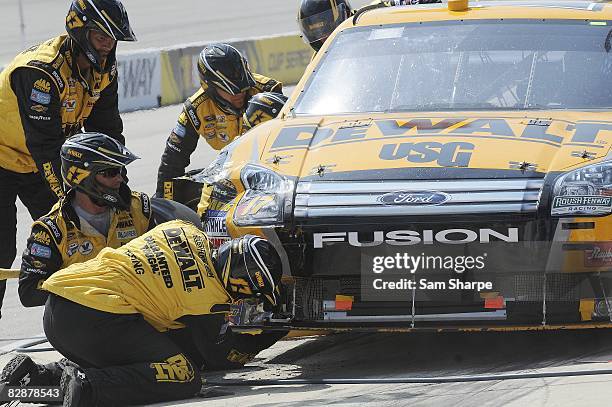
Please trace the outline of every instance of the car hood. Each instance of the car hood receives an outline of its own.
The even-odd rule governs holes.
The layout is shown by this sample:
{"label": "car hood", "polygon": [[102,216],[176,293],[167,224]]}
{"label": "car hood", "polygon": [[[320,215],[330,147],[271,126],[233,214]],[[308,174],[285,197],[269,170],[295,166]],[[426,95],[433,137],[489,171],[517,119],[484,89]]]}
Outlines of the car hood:
{"label": "car hood", "polygon": [[489,170],[499,173],[518,173],[545,174],[551,171],[559,171],[582,165],[607,155],[612,141],[612,113],[572,111],[514,112],[473,112],[389,114],[362,116],[293,118],[279,119],[266,123],[261,132],[250,133],[248,139],[258,139],[259,161],[279,172],[293,177],[325,179],[374,179],[400,173],[403,178],[424,178],[428,168],[433,177],[438,177],[441,171],[450,176],[468,173],[473,170]]}

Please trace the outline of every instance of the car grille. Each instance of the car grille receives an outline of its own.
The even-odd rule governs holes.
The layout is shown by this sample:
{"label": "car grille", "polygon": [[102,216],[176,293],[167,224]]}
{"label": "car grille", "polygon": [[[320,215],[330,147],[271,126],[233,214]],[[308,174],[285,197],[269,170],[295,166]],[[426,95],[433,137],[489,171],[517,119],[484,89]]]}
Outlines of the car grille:
{"label": "car grille", "polygon": [[[540,192],[544,182],[543,178],[518,178],[514,179],[480,179],[432,181],[346,181],[323,182],[303,181],[298,183],[294,211],[296,221],[332,217],[353,217],[368,216],[377,217],[421,215],[464,215],[493,213],[497,214],[532,213],[536,211]],[[434,191],[449,194],[451,200],[439,205],[386,205],[378,200],[382,195],[400,191]]]}

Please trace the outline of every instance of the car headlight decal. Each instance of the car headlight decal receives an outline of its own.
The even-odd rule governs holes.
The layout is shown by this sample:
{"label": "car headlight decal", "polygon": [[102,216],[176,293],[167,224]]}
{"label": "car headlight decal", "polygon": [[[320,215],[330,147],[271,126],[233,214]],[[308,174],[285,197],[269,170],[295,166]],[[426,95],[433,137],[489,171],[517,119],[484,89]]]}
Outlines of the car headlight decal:
{"label": "car headlight decal", "polygon": [[607,160],[602,162],[586,166],[566,173],[560,176],[555,183],[551,210],[552,216],[603,216],[612,213],[612,160]]}
{"label": "car headlight decal", "polygon": [[233,220],[237,226],[278,226],[284,224],[286,217],[291,214],[292,204],[292,195],[294,187],[294,182],[282,176],[267,168],[254,165],[246,165],[241,172],[241,180],[246,190],[236,207]]}

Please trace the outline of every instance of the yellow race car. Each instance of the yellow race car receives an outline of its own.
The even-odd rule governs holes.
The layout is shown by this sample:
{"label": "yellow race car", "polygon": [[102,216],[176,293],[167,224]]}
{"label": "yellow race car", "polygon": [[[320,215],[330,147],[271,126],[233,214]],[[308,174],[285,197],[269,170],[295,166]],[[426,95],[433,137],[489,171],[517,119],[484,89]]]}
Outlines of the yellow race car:
{"label": "yellow race car", "polygon": [[525,0],[470,3],[452,0],[447,4],[365,8],[341,25],[323,45],[277,118],[259,125],[224,149],[207,169],[166,184],[166,196],[196,206],[207,230],[218,244],[231,237],[251,232],[269,238],[282,254],[286,277],[283,308],[272,314],[243,309],[234,322],[242,326],[328,329],[484,329],[489,330],[612,327],[612,90],[612,5],[602,2]]}

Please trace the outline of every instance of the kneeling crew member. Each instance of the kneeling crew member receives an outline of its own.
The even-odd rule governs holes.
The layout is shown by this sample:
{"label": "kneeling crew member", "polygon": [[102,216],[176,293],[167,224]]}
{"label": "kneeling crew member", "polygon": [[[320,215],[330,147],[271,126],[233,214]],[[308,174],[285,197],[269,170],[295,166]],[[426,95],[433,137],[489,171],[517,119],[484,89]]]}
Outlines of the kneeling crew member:
{"label": "kneeling crew member", "polygon": [[252,353],[253,347],[247,335],[232,335],[217,344],[220,329],[233,301],[243,298],[259,298],[267,309],[276,307],[280,294],[281,262],[276,250],[266,240],[250,235],[224,243],[214,258],[207,236],[191,223],[176,220],[162,224],[118,249],[104,249],[96,258],[84,263],[76,264],[56,273],[44,282],[43,288],[51,292],[45,311],[44,326],[46,335],[52,345],[75,364],[66,367],[61,378],[65,406],[99,406],[145,404],[193,397],[201,389],[201,378],[189,355],[163,331],[188,328],[204,360],[232,359],[239,360],[241,355]]}

